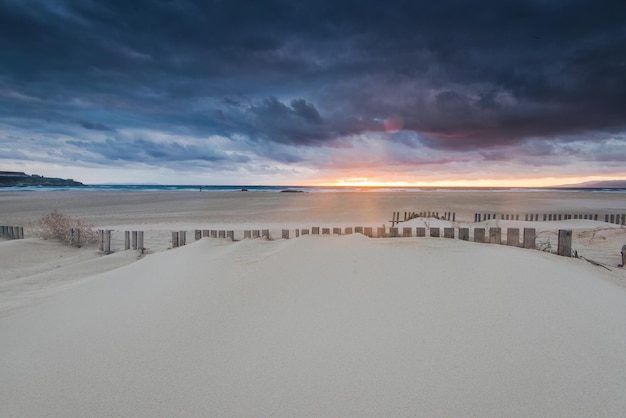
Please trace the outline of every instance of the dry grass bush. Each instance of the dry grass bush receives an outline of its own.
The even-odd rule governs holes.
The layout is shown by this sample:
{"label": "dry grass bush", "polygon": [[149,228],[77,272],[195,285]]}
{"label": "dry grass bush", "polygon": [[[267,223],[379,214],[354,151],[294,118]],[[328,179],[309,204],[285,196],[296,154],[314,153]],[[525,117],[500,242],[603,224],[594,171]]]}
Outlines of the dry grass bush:
{"label": "dry grass bush", "polygon": [[57,239],[66,242],[70,242],[72,228],[80,230],[80,241],[83,243],[93,243],[97,242],[98,238],[97,232],[93,228],[93,226],[78,218],[73,218],[57,210],[55,210],[43,216],[39,219],[41,237],[45,239]]}

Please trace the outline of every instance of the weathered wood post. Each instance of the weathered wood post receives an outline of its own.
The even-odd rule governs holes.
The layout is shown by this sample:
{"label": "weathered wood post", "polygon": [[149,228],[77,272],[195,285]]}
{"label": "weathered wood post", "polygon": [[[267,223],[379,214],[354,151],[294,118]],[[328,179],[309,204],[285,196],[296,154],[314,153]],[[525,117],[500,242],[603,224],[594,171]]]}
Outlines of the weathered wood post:
{"label": "weathered wood post", "polygon": [[179,245],[179,232],[175,231],[173,232],[172,233],[172,240],[171,238],[172,244],[172,248],[177,248]]}
{"label": "weathered wood post", "polygon": [[218,237],[221,239],[225,239],[226,237],[226,231],[224,230],[219,230],[218,233]]}
{"label": "weathered wood post", "polygon": [[455,235],[455,228],[451,227],[444,227],[444,238],[454,239]]}
{"label": "weathered wood post", "polygon": [[438,227],[431,227],[430,230],[430,237],[440,237],[440,228]]}
{"label": "weathered wood post", "polygon": [[285,239],[289,239],[289,230],[287,229],[282,229],[282,238]]}
{"label": "weathered wood post", "polygon": [[202,230],[202,237],[209,237],[209,232],[210,234],[209,230]]}
{"label": "weathered wood post", "polygon": [[252,238],[259,238],[260,236],[261,231],[259,230],[252,230]]}
{"label": "weathered wood post", "polygon": [[210,237],[213,238],[217,238],[218,236],[218,231],[216,230],[210,230]]}
{"label": "weathered wood post", "polygon": [[557,254],[561,256],[570,257],[572,256],[572,230],[559,230],[558,237],[558,245]]}
{"label": "weathered wood post", "polygon": [[364,230],[364,235],[371,238],[372,236],[373,238],[373,228],[371,227],[365,227]]}
{"label": "weathered wood post", "polygon": [[459,228],[459,239],[462,240],[469,241],[469,228]]}
{"label": "weathered wood post", "polygon": [[270,238],[270,236],[269,229],[264,229],[262,230],[261,231],[261,237],[269,240]]}
{"label": "weathered wood post", "polygon": [[226,231],[226,238],[232,240],[230,241],[234,241],[234,232],[233,230],[230,230]]}
{"label": "weathered wood post", "polygon": [[425,237],[426,235],[426,228],[424,227],[416,227],[416,237]]}
{"label": "weathered wood post", "polygon": [[510,246],[520,247],[519,240],[519,229],[517,228],[507,228],[507,245]]}
{"label": "weathered wood post", "polygon": [[100,251],[104,251],[104,231],[102,230],[98,230],[98,234],[99,248]]}
{"label": "weathered wood post", "polygon": [[622,246],[621,252],[622,262],[620,266],[618,267],[622,267],[626,266],[626,244]]}
{"label": "weathered wood post", "polygon": [[302,236],[303,235],[308,235],[310,234],[310,230],[307,228],[303,229],[301,231]]}
{"label": "weathered wood post", "polygon": [[105,233],[104,251],[106,254],[110,254],[111,252],[111,230],[106,230]]}
{"label": "weathered wood post", "polygon": [[320,228],[318,227],[312,227],[312,234],[317,235],[320,233]]}
{"label": "weathered wood post", "polygon": [[345,235],[348,235],[353,234],[353,228],[351,227],[345,227],[344,232]]}
{"label": "weathered wood post", "polygon": [[196,230],[194,231],[195,233],[195,240],[197,241],[201,239],[202,237],[202,231],[200,230]]}
{"label": "weathered wood post", "polygon": [[487,242],[486,241],[486,232],[485,228],[474,228],[474,242],[483,243]]}
{"label": "weathered wood post", "polygon": [[137,242],[138,247],[137,249],[143,254],[145,248],[144,245],[144,231],[138,231],[137,235],[137,239],[138,243]]}
{"label": "weathered wood post", "polygon": [[299,229],[295,229],[295,236],[297,239],[300,235],[300,231]]}
{"label": "weathered wood post", "polygon": [[136,250],[138,247],[138,231],[132,231],[131,235],[132,241],[132,249]]}
{"label": "weathered wood post", "polygon": [[[179,246],[183,246],[186,245],[186,231],[179,231],[179,235],[178,233],[179,239],[178,237],[179,242]],[[140,248],[141,250],[141,245]]]}
{"label": "weathered wood post", "polygon": [[494,244],[501,244],[501,228],[499,227],[493,227],[489,229],[489,243]]}
{"label": "weathered wood post", "polygon": [[322,228],[322,235],[330,235],[330,228]]}
{"label": "weathered wood post", "polygon": [[398,237],[399,235],[399,229],[396,227],[392,227],[394,228],[390,228],[389,233],[390,237]]}
{"label": "weathered wood post", "polygon": [[341,228],[337,227],[334,227],[333,230],[333,234],[336,235],[341,235]]}
{"label": "weathered wood post", "polygon": [[251,238],[252,234],[251,235],[251,230],[244,230],[244,239],[248,239]]}
{"label": "weathered wood post", "polygon": [[356,226],[355,229],[355,233],[359,233],[363,234],[364,231],[362,226]]}
{"label": "weathered wood post", "polygon": [[535,228],[524,228],[524,238],[523,236],[524,245],[523,243],[524,248],[531,249],[535,249],[536,245],[536,232]]}
{"label": "weathered wood post", "polygon": [[130,248],[130,231],[124,231],[124,248],[125,250],[129,250]]}
{"label": "weathered wood post", "polygon": [[403,237],[411,237],[412,235],[412,228],[410,227],[403,227],[402,233]]}

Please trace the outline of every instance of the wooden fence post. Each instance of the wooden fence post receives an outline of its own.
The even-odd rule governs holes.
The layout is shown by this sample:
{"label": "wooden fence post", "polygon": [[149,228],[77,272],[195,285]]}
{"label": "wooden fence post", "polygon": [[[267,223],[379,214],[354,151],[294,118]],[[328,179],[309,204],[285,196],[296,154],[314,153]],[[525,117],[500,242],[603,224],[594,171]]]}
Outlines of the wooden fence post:
{"label": "wooden fence post", "polygon": [[144,231],[138,231],[137,235],[138,247],[137,249],[143,254],[144,250]]}
{"label": "wooden fence post", "polygon": [[202,230],[202,237],[209,237],[210,232],[208,231],[210,230]]}
{"label": "wooden fence post", "polygon": [[202,237],[202,231],[200,230],[196,230],[194,231],[195,233],[195,239],[196,241],[201,239]]}
{"label": "wooden fence post", "polygon": [[403,237],[411,237],[412,235],[412,228],[408,227],[403,227],[402,233]]}
{"label": "wooden fence post", "polygon": [[138,232],[136,231],[132,231],[131,235],[132,237],[132,249],[136,250],[138,247]]}
{"label": "wooden fence post", "polygon": [[536,247],[536,232],[535,228],[524,228],[524,238],[523,236],[524,245],[523,243],[524,248],[531,249],[535,249]]}
{"label": "wooden fence post", "polygon": [[172,240],[171,238],[172,244],[172,248],[177,248],[179,245],[179,233],[175,231],[173,232],[172,233]]}
{"label": "wooden fence post", "polygon": [[251,238],[252,235],[251,230],[244,230],[244,239],[248,239]]}
{"label": "wooden fence post", "polygon": [[517,228],[507,228],[507,245],[510,246],[520,247],[519,238],[519,229]]}
{"label": "wooden fence post", "polygon": [[[186,231],[179,231],[178,237],[179,245],[180,246],[182,246],[186,245]],[[140,248],[141,250],[141,245]]]}
{"label": "wooden fence post", "polygon": [[622,262],[620,266],[618,267],[622,267],[626,266],[626,244],[622,246],[621,252]]}
{"label": "wooden fence post", "polygon": [[474,228],[474,242],[485,243],[486,241],[486,232],[485,228]]}
{"label": "wooden fence post", "polygon": [[232,240],[230,241],[234,241],[234,231],[232,230],[228,230],[226,233],[226,238]]}
{"label": "wooden fence post", "polygon": [[309,235],[310,233],[310,231],[307,227],[306,229],[302,229],[301,234],[304,235]]}
{"label": "wooden fence post", "polygon": [[572,257],[572,230],[559,230],[558,237],[558,247],[557,251],[558,255],[568,257]]}
{"label": "wooden fence post", "polygon": [[364,230],[364,235],[371,238],[372,236],[373,238],[373,231],[372,227],[365,227]]}
{"label": "wooden fence post", "polygon": [[106,254],[110,254],[111,252],[111,230],[107,230],[106,229],[105,234],[104,250]]}
{"label": "wooden fence post", "polygon": [[226,231],[224,230],[219,230],[218,233],[218,237],[221,239],[225,239],[226,237]]}
{"label": "wooden fence post", "polygon": [[397,227],[392,227],[394,228],[390,228],[389,233],[390,237],[398,237],[399,235],[399,231]]}
{"label": "wooden fence post", "polygon": [[262,230],[261,231],[261,237],[269,240],[270,238],[270,236],[269,229],[264,229]]}
{"label": "wooden fence post", "polygon": [[341,235],[341,228],[335,227],[333,229],[333,234],[336,235]]}
{"label": "wooden fence post", "polygon": [[323,236],[324,235],[329,235],[330,233],[330,228],[322,228],[321,232]]}
{"label": "wooden fence post", "polygon": [[252,238],[259,238],[260,236],[260,232],[262,231],[258,230],[252,230]]}
{"label": "wooden fence post", "polygon": [[384,227],[378,227],[376,236],[379,238],[387,236],[386,235],[386,228]]}
{"label": "wooden fence post", "polygon": [[454,239],[455,235],[455,228],[451,227],[445,227],[443,228],[444,232],[444,236],[445,238]]}
{"label": "wooden fence post", "polygon": [[459,228],[459,239],[462,240],[469,241],[469,228]]}
{"label": "wooden fence post", "polygon": [[440,237],[440,228],[438,227],[431,227],[430,230],[430,237]]}
{"label": "wooden fence post", "polygon": [[499,227],[493,227],[489,229],[489,243],[494,244],[501,244],[501,228]]}
{"label": "wooden fence post", "polygon": [[363,232],[363,227],[361,226],[356,226],[354,230],[355,230],[355,233],[359,233],[363,234],[364,230]]}
{"label": "wooden fence post", "polygon": [[287,229],[282,229],[282,238],[285,239],[289,239],[289,230]]}
{"label": "wooden fence post", "polygon": [[312,227],[312,234],[317,235],[319,235],[320,231],[320,228],[318,227]]}
{"label": "wooden fence post", "polygon": [[124,234],[125,239],[124,244],[124,248],[125,250],[129,250],[130,248],[130,231],[125,231]]}
{"label": "wooden fence post", "polygon": [[351,227],[345,227],[344,234],[347,235],[353,234],[353,228]]}
{"label": "wooden fence post", "polygon": [[426,235],[426,228],[424,227],[416,227],[416,237],[425,237]]}

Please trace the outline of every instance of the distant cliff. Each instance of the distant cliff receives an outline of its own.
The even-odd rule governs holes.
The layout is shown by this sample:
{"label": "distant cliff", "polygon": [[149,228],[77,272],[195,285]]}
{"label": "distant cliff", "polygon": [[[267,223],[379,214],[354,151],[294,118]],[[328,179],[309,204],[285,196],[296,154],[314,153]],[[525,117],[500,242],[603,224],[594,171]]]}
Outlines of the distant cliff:
{"label": "distant cliff", "polygon": [[36,175],[29,175],[22,172],[0,171],[0,187],[12,187],[35,186],[46,186],[50,187],[61,186],[83,186],[83,183],[70,179],[53,178]]}

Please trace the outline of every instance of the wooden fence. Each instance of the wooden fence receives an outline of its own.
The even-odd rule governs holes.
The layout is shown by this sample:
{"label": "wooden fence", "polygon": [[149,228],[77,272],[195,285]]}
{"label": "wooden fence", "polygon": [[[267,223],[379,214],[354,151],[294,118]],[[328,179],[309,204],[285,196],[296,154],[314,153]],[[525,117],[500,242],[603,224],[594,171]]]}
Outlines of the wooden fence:
{"label": "wooden fence", "polygon": [[403,212],[403,217],[400,216],[402,212],[392,212],[392,219],[390,222],[392,227],[396,226],[399,222],[405,222],[417,218],[421,217],[426,218],[434,218],[446,220],[451,221],[456,221],[456,212],[443,212],[441,218],[438,211],[427,211],[413,212],[407,211]]}
{"label": "wooden fence", "polygon": [[479,222],[491,220],[523,220],[529,222],[546,221],[577,220],[589,220],[600,221],[603,219],[607,223],[622,225],[626,225],[626,214],[606,214],[602,215],[598,214],[580,213],[571,213],[565,214],[561,213],[527,214],[520,214],[474,213],[474,222]]}
{"label": "wooden fence", "polygon": [[[359,233],[371,238],[383,238],[438,237],[468,241],[472,240],[478,243],[487,243],[531,249],[537,248],[536,239],[536,228],[523,228],[520,235],[520,228],[506,228],[506,239],[502,239],[502,228],[498,227],[485,228],[447,227],[442,228],[436,227],[405,227],[401,228],[395,227],[379,227],[375,228],[369,227],[357,226],[353,227],[337,228],[316,227],[297,229],[281,229],[281,239],[287,239],[308,235],[349,235],[355,233]],[[559,230],[557,253],[564,256],[572,257],[572,230]],[[200,230],[194,230],[197,240],[206,236],[228,238],[235,241],[235,235],[233,231],[217,234],[207,234]],[[265,230],[261,233],[257,230],[243,230],[243,239],[258,238],[260,237],[270,239],[269,230]],[[174,238],[172,242],[174,247]]]}
{"label": "wooden fence", "polygon": [[24,239],[24,231],[23,227],[19,226],[0,226],[0,237],[6,238],[9,239]]}

